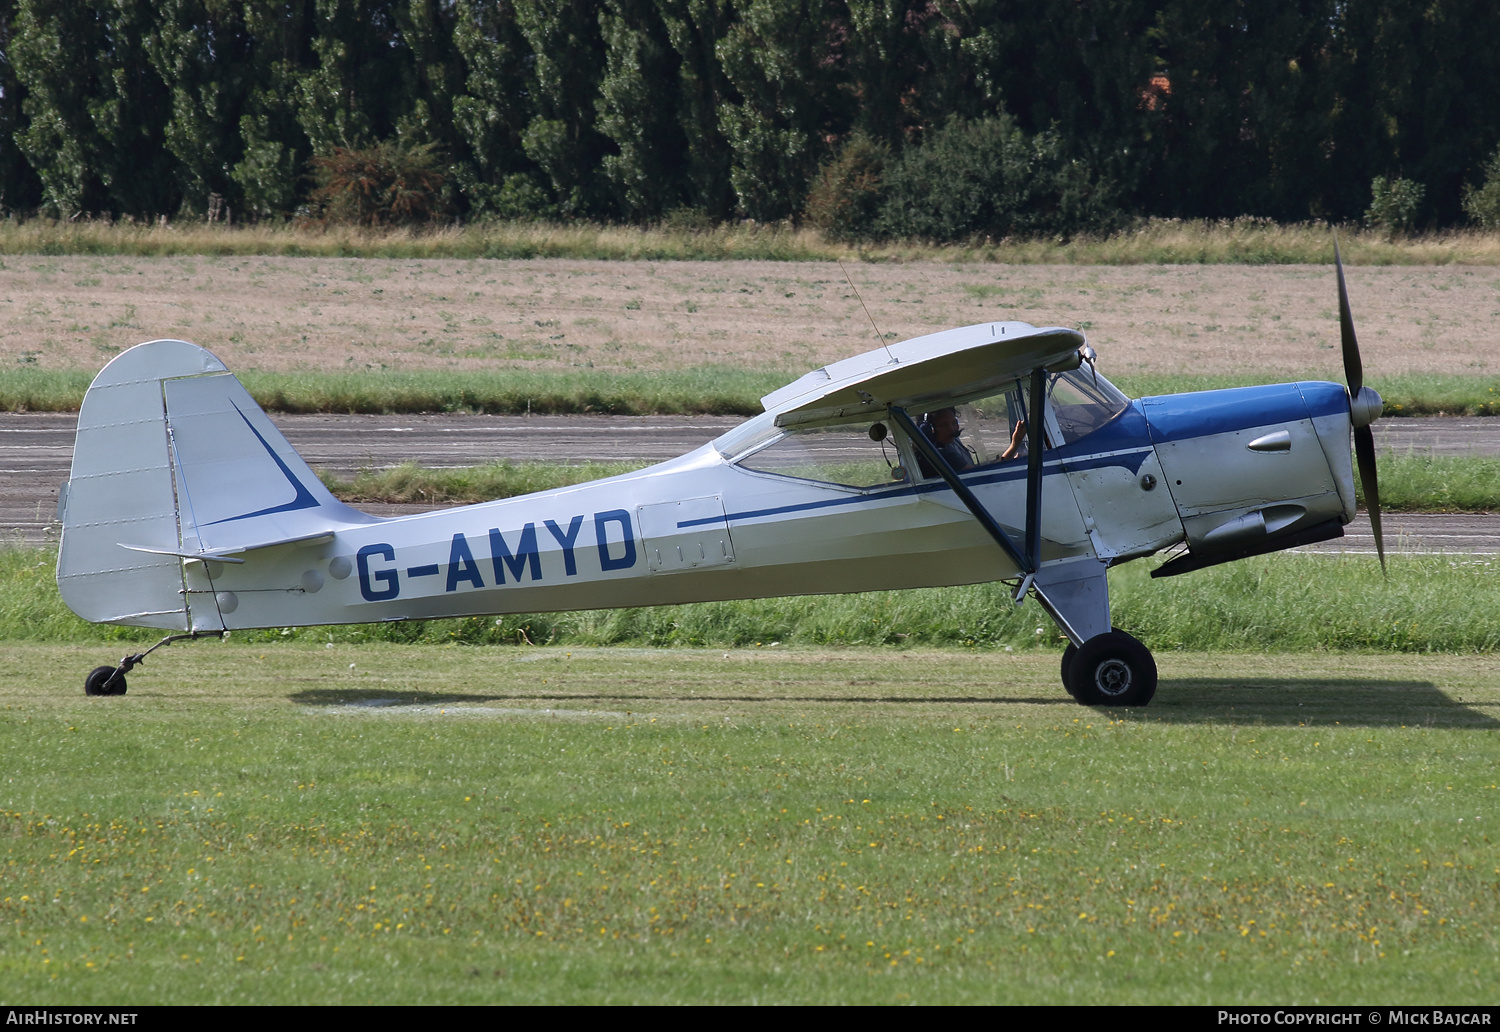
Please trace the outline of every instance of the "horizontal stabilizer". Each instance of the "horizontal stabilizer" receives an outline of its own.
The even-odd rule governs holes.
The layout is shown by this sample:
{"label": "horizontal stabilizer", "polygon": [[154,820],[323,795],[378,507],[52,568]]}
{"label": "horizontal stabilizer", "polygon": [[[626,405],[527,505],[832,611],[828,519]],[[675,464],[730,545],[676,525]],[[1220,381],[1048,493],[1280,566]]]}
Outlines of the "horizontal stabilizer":
{"label": "horizontal stabilizer", "polygon": [[242,564],[246,561],[241,558],[233,558],[211,553],[192,552],[185,550],[162,549],[143,546],[126,544],[122,542],[119,547],[131,550],[151,554],[176,556],[179,558],[192,561],[204,561],[211,560],[236,564]]}

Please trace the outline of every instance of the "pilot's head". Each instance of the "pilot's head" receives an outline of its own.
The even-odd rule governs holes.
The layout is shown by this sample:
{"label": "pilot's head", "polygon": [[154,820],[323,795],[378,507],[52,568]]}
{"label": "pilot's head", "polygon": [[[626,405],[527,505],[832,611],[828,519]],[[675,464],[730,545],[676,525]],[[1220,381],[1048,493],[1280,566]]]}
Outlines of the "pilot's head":
{"label": "pilot's head", "polygon": [[958,439],[962,433],[955,407],[947,407],[926,413],[925,421],[930,428],[930,437],[937,446],[942,447]]}

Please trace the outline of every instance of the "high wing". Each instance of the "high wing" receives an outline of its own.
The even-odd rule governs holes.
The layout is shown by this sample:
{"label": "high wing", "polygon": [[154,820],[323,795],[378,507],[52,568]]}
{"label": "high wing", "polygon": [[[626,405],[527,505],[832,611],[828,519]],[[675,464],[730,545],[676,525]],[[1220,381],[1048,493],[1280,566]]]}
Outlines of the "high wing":
{"label": "high wing", "polygon": [[976,324],[915,338],[826,365],[761,398],[764,409],[775,414],[775,424],[784,427],[872,414],[892,405],[917,407],[925,400],[977,393],[1045,367],[1058,371],[1077,367],[1079,349],[1086,345],[1083,333],[1060,327],[1038,328],[1018,321]]}

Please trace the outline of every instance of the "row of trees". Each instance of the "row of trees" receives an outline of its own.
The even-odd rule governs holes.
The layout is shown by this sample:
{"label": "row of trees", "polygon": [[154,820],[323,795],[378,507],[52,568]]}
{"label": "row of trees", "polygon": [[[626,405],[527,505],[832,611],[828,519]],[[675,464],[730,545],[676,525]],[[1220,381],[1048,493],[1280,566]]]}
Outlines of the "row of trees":
{"label": "row of trees", "polygon": [[[413,213],[626,220],[817,217],[851,232],[1043,230],[1105,225],[1123,212],[1191,217],[1358,218],[1371,206],[1373,178],[1419,185],[1420,222],[1457,223],[1500,138],[1500,6],[1488,0],[151,0],[0,0],[0,204],[9,210],[149,216],[205,211],[216,194],[240,217],[283,216],[327,198],[344,159],[408,164],[403,181],[442,187],[441,204],[409,204]],[[984,194],[1010,196],[1004,219]]]}

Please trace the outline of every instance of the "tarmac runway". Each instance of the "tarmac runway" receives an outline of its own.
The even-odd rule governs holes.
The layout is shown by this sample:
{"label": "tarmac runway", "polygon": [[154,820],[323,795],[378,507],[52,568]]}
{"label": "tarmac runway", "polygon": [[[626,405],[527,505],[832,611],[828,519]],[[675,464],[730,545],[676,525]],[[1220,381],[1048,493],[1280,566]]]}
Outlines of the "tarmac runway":
{"label": "tarmac runway", "polygon": [[[663,460],[700,446],[742,421],[739,417],[671,416],[637,417],[597,416],[485,416],[465,414],[354,416],[320,414],[271,417],[295,448],[313,467],[347,476],[362,468],[382,468],[409,461],[432,467],[469,466],[500,459],[553,462]],[[0,535],[7,541],[38,544],[56,535],[55,512],[58,486],[69,477],[76,413],[0,413]],[[1388,550],[1500,554],[1500,514],[1386,514],[1383,526]],[[1398,453],[1500,455],[1500,418],[1386,419],[1374,425],[1378,448]],[[1346,530],[1346,537],[1310,550],[1374,551],[1367,518],[1360,516]],[[380,516],[423,510],[423,506],[367,505],[364,509]]]}

